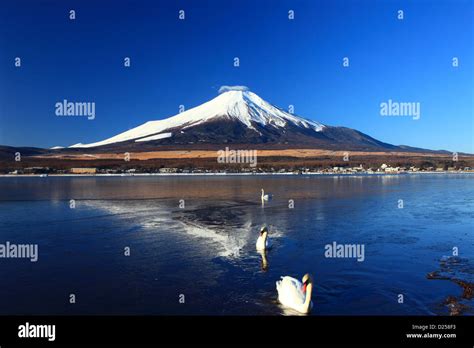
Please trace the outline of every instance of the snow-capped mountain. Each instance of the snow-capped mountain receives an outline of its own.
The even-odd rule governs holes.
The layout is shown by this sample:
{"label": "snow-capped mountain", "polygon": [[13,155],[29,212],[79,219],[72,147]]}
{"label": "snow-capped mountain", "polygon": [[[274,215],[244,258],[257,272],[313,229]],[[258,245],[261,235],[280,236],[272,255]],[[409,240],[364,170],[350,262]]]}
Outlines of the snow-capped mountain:
{"label": "snow-capped mountain", "polygon": [[147,122],[137,127],[104,140],[88,144],[79,143],[69,147],[74,148],[84,148],[100,146],[127,141],[143,142],[173,137],[171,130],[178,130],[183,133],[191,128],[204,123],[218,120],[237,121],[249,129],[261,134],[256,125],[282,130],[290,125],[319,133],[325,127],[323,124],[296,116],[272,105],[244,87],[238,87],[229,87],[215,98],[205,103],[164,120],[152,121]]}
{"label": "snow-capped mountain", "polygon": [[105,149],[125,148],[135,150],[145,149],[149,150],[154,147],[171,146],[175,147],[232,144],[247,144],[267,146],[277,145],[288,147],[295,147],[337,149],[356,149],[397,148],[395,146],[381,142],[355,130],[343,127],[333,127],[289,113],[269,103],[243,86],[225,86],[220,89],[220,94],[212,100],[171,117],[161,120],[147,122],[139,126],[104,140],[88,144],[78,143],[69,147],[71,149],[88,149],[93,152]]}

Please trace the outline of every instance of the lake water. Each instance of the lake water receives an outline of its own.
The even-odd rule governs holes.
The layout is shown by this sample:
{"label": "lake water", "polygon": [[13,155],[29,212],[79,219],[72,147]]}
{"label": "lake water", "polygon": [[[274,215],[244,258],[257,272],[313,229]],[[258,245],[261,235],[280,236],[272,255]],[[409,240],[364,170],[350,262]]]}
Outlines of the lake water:
{"label": "lake water", "polygon": [[[36,177],[0,178],[0,242],[39,244],[39,258],[37,262],[21,259],[0,259],[0,314],[154,314],[268,315],[295,314],[278,305],[275,283],[283,274],[301,278],[306,271],[314,276],[313,315],[436,315],[450,312],[444,302],[448,296],[455,296],[464,305],[463,315],[472,315],[472,299],[461,299],[462,287],[450,278],[473,282],[474,232],[474,174],[422,174],[383,176],[212,176],[164,177]],[[325,258],[325,245],[333,243],[364,244],[365,256],[363,263],[351,258]],[[268,224],[274,247],[263,257],[254,249],[259,229],[263,224]],[[458,248],[460,268],[442,269],[448,280],[427,279],[427,274],[441,269],[444,261],[451,259],[454,247]],[[260,188],[274,194],[273,200],[262,206],[260,199]],[[76,304],[69,304],[69,294],[76,295]],[[75,209],[70,208],[70,199],[75,199]],[[130,247],[130,256],[124,256],[126,247]],[[289,208],[289,200],[294,201],[294,208]]]}

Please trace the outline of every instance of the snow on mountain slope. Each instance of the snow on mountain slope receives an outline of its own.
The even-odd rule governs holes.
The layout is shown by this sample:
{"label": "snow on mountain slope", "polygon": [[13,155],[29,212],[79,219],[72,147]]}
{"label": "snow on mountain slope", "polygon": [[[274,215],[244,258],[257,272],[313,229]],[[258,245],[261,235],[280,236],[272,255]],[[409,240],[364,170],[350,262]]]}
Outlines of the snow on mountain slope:
{"label": "snow on mountain slope", "polygon": [[169,133],[161,133],[156,135],[148,136],[150,137],[141,138],[134,141],[136,142],[141,142],[155,140],[163,139],[168,138],[172,136],[172,133],[168,132]]}
{"label": "snow on mountain slope", "polygon": [[79,143],[69,147],[74,148],[87,148],[105,145],[132,140],[136,142],[154,140],[168,137],[169,132],[165,133],[168,136],[160,137],[162,132],[176,128],[185,129],[219,118],[224,117],[231,119],[237,120],[251,129],[257,131],[253,125],[258,124],[267,127],[283,128],[289,124],[318,132],[322,131],[325,126],[319,122],[312,121],[293,115],[278,108],[265,101],[261,98],[244,87],[238,86],[234,88],[228,87],[219,95],[215,98],[205,103],[164,120],[152,121],[147,122],[137,127],[102,141],[88,144],[83,144]]}
{"label": "snow on mountain slope", "polygon": [[69,148],[77,148],[86,147],[86,144],[79,143],[69,146]]}

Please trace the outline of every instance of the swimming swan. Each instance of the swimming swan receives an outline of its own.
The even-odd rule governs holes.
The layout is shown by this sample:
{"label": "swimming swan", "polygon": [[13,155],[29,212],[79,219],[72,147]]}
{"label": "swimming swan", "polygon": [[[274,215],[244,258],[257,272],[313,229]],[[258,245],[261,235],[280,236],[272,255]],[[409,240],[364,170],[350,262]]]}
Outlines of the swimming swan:
{"label": "swimming swan", "polygon": [[265,250],[271,248],[271,243],[268,237],[268,230],[266,226],[263,226],[260,231],[260,234],[257,240],[256,245],[256,249],[259,250]]}
{"label": "swimming swan", "polygon": [[311,311],[313,304],[311,300],[312,290],[312,278],[309,274],[305,274],[302,279],[302,283],[297,279],[287,276],[281,277],[281,280],[276,282],[276,286],[278,294],[278,299],[280,303],[301,313],[306,314]]}
{"label": "swimming swan", "polygon": [[266,194],[265,195],[264,190],[262,187],[261,192],[261,200],[264,201],[268,201],[272,199],[272,194]]}

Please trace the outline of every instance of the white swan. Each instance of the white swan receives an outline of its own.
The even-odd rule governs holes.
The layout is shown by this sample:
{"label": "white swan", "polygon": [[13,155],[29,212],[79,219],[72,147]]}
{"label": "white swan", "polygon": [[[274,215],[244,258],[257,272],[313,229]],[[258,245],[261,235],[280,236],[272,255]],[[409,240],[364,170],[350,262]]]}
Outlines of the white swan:
{"label": "white swan", "polygon": [[278,294],[278,299],[280,303],[301,313],[306,314],[311,311],[313,304],[311,300],[312,290],[312,278],[309,274],[305,274],[302,279],[302,283],[297,279],[287,276],[281,277],[281,280],[276,282],[276,286]]}
{"label": "white swan", "polygon": [[271,248],[271,243],[268,237],[268,230],[266,226],[263,226],[260,231],[260,234],[257,240],[256,245],[256,249],[259,250],[265,250]]}
{"label": "white swan", "polygon": [[264,201],[268,201],[272,199],[272,194],[266,194],[265,195],[264,190],[262,187],[261,192],[261,200]]}

